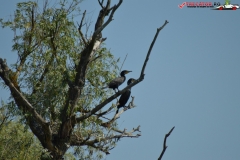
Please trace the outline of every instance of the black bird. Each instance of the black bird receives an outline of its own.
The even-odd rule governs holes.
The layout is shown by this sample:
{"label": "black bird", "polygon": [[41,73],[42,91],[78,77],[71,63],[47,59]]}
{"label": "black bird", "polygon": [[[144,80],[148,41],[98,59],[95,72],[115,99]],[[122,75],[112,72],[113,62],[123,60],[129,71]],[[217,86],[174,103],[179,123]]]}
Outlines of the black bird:
{"label": "black bird", "polygon": [[[122,94],[119,100],[116,113],[117,115],[119,108],[124,107],[125,107],[125,105],[127,102],[131,94],[131,88],[130,88],[123,93]],[[131,78],[127,81],[127,85],[129,85],[135,81],[135,79]]]}
{"label": "black bird", "polygon": [[121,77],[118,77],[111,81],[107,86],[102,88],[103,89],[108,88],[112,88],[115,92],[115,89],[119,90],[118,87],[124,82],[126,78],[125,75],[129,73],[129,72],[133,72],[131,71],[124,70],[120,73]]}

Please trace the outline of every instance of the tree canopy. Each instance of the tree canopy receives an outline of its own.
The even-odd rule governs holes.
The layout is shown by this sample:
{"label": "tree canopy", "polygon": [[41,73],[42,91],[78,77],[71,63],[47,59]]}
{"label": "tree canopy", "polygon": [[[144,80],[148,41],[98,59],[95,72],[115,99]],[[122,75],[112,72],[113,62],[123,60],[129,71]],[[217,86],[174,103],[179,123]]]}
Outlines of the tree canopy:
{"label": "tree canopy", "polygon": [[[144,71],[152,49],[159,32],[168,22],[158,29],[151,45],[139,77],[135,82],[116,93],[110,90],[101,89],[111,80],[120,74],[120,70],[118,62],[105,46],[106,37],[103,37],[101,32],[107,27],[112,20],[115,13],[122,3],[121,0],[116,5],[111,5],[111,1],[98,1],[101,8],[95,24],[95,28],[92,34],[88,33],[88,27],[85,21],[86,12],[79,9],[80,0],[72,0],[71,2],[63,0],[56,4],[52,5],[46,0],[41,8],[38,3],[33,1],[18,3],[13,19],[9,20],[1,20],[2,27],[10,27],[14,33],[12,50],[19,56],[15,63],[8,67],[7,61],[0,58],[0,76],[3,81],[3,86],[9,89],[11,93],[11,99],[8,103],[7,108],[15,116],[20,117],[20,122],[9,122],[8,129],[4,127],[0,130],[5,134],[16,131],[19,137],[14,139],[13,146],[21,140],[25,142],[20,145],[19,149],[23,146],[34,147],[33,152],[26,155],[31,159],[32,155],[44,160],[43,148],[48,151],[52,159],[60,159],[66,154],[68,149],[72,147],[75,155],[81,159],[93,159],[93,157],[101,159],[104,154],[109,154],[111,149],[115,147],[119,139],[126,137],[134,137],[136,138],[140,136],[140,130],[139,126],[129,131],[119,129],[116,121],[123,112],[130,108],[134,107],[134,97],[133,96],[130,104],[112,117],[105,116],[116,109],[116,102],[113,101],[125,91],[139,83],[144,79]],[[76,17],[82,17],[81,22],[76,22]],[[1,143],[1,148],[5,143],[4,139],[0,139]],[[111,107],[106,105],[112,102]],[[20,152],[20,156],[26,156]],[[0,147],[0,151],[5,154],[2,150]],[[87,28],[83,29],[85,25]]]}

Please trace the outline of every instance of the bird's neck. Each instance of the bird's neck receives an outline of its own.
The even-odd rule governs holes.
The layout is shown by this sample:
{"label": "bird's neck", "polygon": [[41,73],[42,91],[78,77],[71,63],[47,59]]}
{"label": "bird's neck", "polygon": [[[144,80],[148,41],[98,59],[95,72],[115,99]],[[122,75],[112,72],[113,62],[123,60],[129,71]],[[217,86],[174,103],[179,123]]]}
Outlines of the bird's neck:
{"label": "bird's neck", "polygon": [[124,82],[126,80],[126,76],[125,75],[121,76],[124,78]]}

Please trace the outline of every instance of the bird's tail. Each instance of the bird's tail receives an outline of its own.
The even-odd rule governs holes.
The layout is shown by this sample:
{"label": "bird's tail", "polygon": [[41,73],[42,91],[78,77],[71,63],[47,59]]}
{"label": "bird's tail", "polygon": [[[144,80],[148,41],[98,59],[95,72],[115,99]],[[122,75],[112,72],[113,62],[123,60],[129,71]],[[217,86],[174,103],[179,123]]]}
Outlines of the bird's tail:
{"label": "bird's tail", "polygon": [[103,87],[100,89],[105,89],[109,87],[107,86]]}

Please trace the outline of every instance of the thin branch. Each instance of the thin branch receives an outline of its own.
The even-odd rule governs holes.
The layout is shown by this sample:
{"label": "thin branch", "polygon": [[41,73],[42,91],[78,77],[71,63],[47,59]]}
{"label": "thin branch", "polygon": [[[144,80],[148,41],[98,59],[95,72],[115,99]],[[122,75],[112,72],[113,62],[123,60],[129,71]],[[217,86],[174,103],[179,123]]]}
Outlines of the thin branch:
{"label": "thin branch", "polygon": [[33,31],[35,22],[34,16],[35,18],[34,11],[34,5],[32,6],[31,15],[31,22],[32,24],[31,29],[31,33]]}
{"label": "thin branch", "polygon": [[100,56],[98,56],[92,59],[91,62],[93,62],[99,58],[103,57],[102,56],[101,54]]}
{"label": "thin branch", "polygon": [[[105,119],[110,120],[110,119],[104,116],[102,116],[106,113],[102,114],[103,113],[97,114],[96,113],[94,114],[98,119],[100,117]],[[89,113],[91,111],[89,110],[81,109],[77,111],[80,111],[78,112],[85,113]]]}
{"label": "thin branch", "polygon": [[133,135],[132,133],[134,132],[127,132],[123,131],[123,133],[118,135],[113,135],[108,137],[102,138],[97,138],[93,140],[87,141],[71,141],[70,144],[74,146],[82,146],[86,145],[90,146],[94,144],[108,140],[115,139],[119,139],[125,137],[133,138],[137,138],[141,136],[141,134],[137,133],[139,134]]}
{"label": "thin branch", "polygon": [[[101,114],[101,118],[108,120],[110,120],[110,119],[102,115]],[[98,116],[99,119],[99,115],[97,114],[94,115]]]}
{"label": "thin branch", "polygon": [[[80,5],[78,4],[82,2],[80,1],[73,1],[69,6],[67,10],[68,15],[69,14],[73,12],[76,8],[74,8],[78,5]],[[63,9],[65,8],[63,7],[62,7]]]}
{"label": "thin branch", "polygon": [[116,129],[113,128],[113,131],[124,134],[128,134],[128,135],[133,133],[137,131],[140,132],[141,132],[140,129],[140,124],[137,128],[133,128],[132,131],[128,132],[127,133],[125,128],[123,131]]}
{"label": "thin branch", "polygon": [[[117,106],[112,104],[112,106],[110,107],[105,111],[98,114],[98,118],[99,117],[108,113]],[[118,98],[117,101],[118,103]]]}
{"label": "thin branch", "polygon": [[128,55],[128,53],[127,53],[123,62],[121,66],[120,71],[121,71],[126,59]]}
{"label": "thin branch", "polygon": [[83,16],[81,20],[80,24],[78,28],[79,33],[85,45],[87,45],[87,41],[85,39],[83,34],[81,30],[82,24],[83,26],[83,21],[85,17],[86,13],[86,9],[83,14]]}
{"label": "thin branch", "polygon": [[152,42],[148,51],[148,53],[142,68],[141,75],[139,76],[144,76],[144,72],[147,64],[147,62],[150,56],[151,51],[157,38],[160,31],[164,28],[167,23],[170,23],[166,20],[162,27],[158,28],[154,38]]}
{"label": "thin branch", "polygon": [[166,142],[169,135],[170,137],[171,132],[174,130],[175,126],[169,131],[169,133],[165,135],[163,146],[163,149],[161,153],[159,158],[157,159],[160,160],[161,160],[168,146],[166,146]]}

